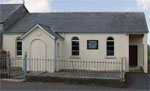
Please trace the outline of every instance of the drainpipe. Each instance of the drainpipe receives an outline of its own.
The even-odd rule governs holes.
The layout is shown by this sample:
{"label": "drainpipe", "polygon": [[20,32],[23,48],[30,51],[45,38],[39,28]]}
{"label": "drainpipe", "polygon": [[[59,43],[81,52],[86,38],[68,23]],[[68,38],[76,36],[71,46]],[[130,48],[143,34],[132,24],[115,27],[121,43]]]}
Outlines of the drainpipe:
{"label": "drainpipe", "polygon": [[[0,46],[0,53],[2,51],[3,47],[3,33],[4,31],[3,22],[0,22],[0,38],[1,36],[0,40],[1,38],[0,43],[1,41]],[[1,55],[0,54],[0,56],[1,56]]]}
{"label": "drainpipe", "polygon": [[57,39],[57,36],[55,39],[55,42],[54,47],[55,45],[54,52],[54,73],[56,70],[56,56],[57,54],[56,47],[57,43],[56,45],[57,41],[56,43]]}

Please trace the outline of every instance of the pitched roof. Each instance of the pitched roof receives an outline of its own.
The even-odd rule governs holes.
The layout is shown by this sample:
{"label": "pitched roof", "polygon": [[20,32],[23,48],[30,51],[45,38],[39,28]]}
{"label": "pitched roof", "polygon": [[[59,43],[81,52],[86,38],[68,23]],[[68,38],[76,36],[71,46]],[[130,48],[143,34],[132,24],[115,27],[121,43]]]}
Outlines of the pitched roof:
{"label": "pitched roof", "polygon": [[24,4],[0,4],[0,22],[3,22],[12,14]]}
{"label": "pitched roof", "polygon": [[43,25],[44,24],[37,24],[39,25],[44,29],[50,34],[56,38],[62,38],[60,35],[55,33],[55,32],[51,27]]}
{"label": "pitched roof", "polygon": [[53,30],[51,27],[40,24],[37,24],[33,26],[29,31],[22,35],[21,39],[22,39],[34,30],[34,28],[38,27],[43,28],[46,32],[47,30],[47,34],[48,33],[54,37],[54,38],[58,38],[63,39],[63,37],[62,37],[58,34],[54,33],[56,32],[54,31]]}
{"label": "pitched roof", "polygon": [[8,32],[12,32],[12,33],[16,32],[20,32],[22,33],[26,32],[34,25],[39,23],[47,26],[51,26],[56,32],[73,33],[147,33],[148,31],[148,30],[144,13],[138,12],[60,12],[56,13],[30,13],[28,14],[10,29]]}

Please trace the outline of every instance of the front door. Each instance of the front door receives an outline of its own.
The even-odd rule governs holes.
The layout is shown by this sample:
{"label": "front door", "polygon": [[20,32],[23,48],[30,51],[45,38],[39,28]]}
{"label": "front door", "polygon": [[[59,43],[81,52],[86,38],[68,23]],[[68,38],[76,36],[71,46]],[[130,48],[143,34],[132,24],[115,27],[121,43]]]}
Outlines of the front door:
{"label": "front door", "polygon": [[137,45],[130,45],[129,48],[129,65],[132,66],[137,66]]}

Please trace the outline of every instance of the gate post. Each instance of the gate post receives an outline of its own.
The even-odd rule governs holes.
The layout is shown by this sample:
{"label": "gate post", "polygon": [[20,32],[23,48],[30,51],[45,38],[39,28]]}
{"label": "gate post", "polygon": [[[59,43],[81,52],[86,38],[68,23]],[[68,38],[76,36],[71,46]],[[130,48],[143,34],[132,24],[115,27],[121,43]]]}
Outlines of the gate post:
{"label": "gate post", "polygon": [[8,50],[7,61],[7,68],[8,78],[10,78],[10,68],[11,64],[10,59],[10,52]]}
{"label": "gate post", "polygon": [[24,79],[25,79],[27,72],[27,52],[25,52],[24,59]]}
{"label": "gate post", "polygon": [[121,58],[121,66],[120,64],[121,68],[120,66],[121,76],[121,81],[125,82],[123,81],[125,81],[125,77],[123,76],[125,75],[124,72],[125,74],[124,70],[124,66],[125,66],[124,62],[124,58]]}

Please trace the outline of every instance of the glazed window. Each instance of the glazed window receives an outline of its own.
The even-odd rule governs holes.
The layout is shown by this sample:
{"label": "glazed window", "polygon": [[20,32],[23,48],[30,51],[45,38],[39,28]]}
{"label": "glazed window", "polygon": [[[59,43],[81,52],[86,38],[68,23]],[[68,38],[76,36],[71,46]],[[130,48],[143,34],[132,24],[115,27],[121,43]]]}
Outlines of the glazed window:
{"label": "glazed window", "polygon": [[107,56],[114,56],[114,39],[112,37],[108,37],[107,40]]}
{"label": "glazed window", "polygon": [[22,41],[19,36],[16,40],[16,52],[17,56],[21,56],[22,54]]}
{"label": "glazed window", "polygon": [[73,37],[72,40],[72,56],[79,56],[79,38],[77,37]]}

